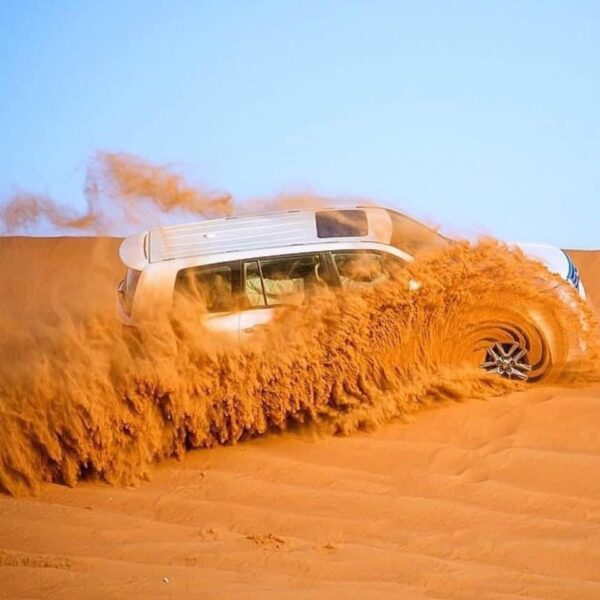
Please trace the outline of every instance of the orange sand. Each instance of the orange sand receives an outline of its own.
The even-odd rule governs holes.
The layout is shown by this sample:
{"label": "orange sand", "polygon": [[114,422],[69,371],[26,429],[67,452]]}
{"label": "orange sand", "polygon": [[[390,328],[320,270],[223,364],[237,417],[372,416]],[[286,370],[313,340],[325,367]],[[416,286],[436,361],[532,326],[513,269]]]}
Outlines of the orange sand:
{"label": "orange sand", "polygon": [[[75,489],[45,483],[37,497],[12,498],[0,495],[0,596],[8,598],[339,598],[600,598],[600,387],[541,387],[490,400],[453,403],[417,415],[413,423],[387,425],[376,431],[341,438],[312,436],[309,431],[273,435],[234,446],[188,453],[181,462],[166,461],[155,469],[152,480],[135,488],[121,488],[95,482],[82,482]],[[30,319],[39,314],[35,296],[52,297],[52,281],[60,278],[75,304],[84,290],[113,285],[120,273],[107,266],[91,281],[63,265],[67,256],[86,272],[86,264],[99,256],[115,262],[116,239],[90,244],[81,239],[76,253],[62,241],[5,239],[0,240],[4,276],[0,280],[4,311]],[[592,299],[600,300],[600,253],[573,253]],[[32,281],[25,269],[19,278],[18,261],[39,261],[43,279]],[[100,309],[111,307],[113,296],[97,295],[95,301]],[[6,264],[17,275],[6,278]]]}

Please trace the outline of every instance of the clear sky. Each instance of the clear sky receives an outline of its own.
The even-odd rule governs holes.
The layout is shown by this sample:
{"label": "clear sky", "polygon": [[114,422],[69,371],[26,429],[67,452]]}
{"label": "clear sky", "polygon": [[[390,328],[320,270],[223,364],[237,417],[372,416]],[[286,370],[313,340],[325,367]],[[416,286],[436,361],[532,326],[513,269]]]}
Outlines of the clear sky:
{"label": "clear sky", "polygon": [[564,246],[600,247],[600,1],[475,1],[471,2],[283,1],[38,1],[2,0],[0,8],[0,197],[7,198],[16,188],[49,195],[73,207],[83,206],[84,168],[97,150],[134,153],[152,162],[175,164],[211,189],[227,190],[240,200],[305,189],[326,195],[370,198],[441,225],[449,232],[487,233],[514,240],[544,240]]}

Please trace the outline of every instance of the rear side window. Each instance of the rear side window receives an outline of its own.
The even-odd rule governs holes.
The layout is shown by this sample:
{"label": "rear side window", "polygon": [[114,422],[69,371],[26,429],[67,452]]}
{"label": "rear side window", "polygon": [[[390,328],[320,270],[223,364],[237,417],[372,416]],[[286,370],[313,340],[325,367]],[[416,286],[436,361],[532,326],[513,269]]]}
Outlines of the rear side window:
{"label": "rear side window", "polygon": [[237,283],[239,279],[239,262],[229,263],[184,269],[178,273],[175,285],[175,296],[181,295],[201,303],[209,313],[227,312],[237,310]]}
{"label": "rear side window", "polygon": [[368,236],[368,223],[366,213],[362,210],[350,209],[348,210],[340,210],[317,212],[316,217],[317,237],[322,238],[355,237]]}
{"label": "rear side window", "polygon": [[286,305],[301,305],[308,296],[316,291],[319,287],[327,284],[327,276],[320,254],[310,254],[281,257],[265,258],[249,261],[244,264],[244,287],[245,303],[247,307],[252,307]]}

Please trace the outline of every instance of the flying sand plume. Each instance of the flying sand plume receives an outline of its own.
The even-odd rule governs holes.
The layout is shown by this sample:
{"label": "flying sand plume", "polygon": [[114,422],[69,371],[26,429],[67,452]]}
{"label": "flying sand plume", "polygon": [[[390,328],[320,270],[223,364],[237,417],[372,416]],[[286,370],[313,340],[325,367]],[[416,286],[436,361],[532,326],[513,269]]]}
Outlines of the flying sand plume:
{"label": "flying sand plume", "polygon": [[[477,345],[502,320],[518,320],[534,307],[555,334],[555,381],[584,381],[598,376],[599,327],[596,317],[567,285],[564,291],[586,319],[578,320],[567,304],[547,288],[559,282],[541,266],[491,240],[473,247],[462,243],[422,255],[378,289],[356,295],[327,291],[310,298],[302,310],[282,309],[270,328],[244,347],[235,346],[203,328],[199,305],[183,301],[171,315],[154,316],[135,338],[124,335],[113,311],[99,308],[92,300],[104,295],[112,300],[115,288],[96,276],[111,268],[104,262],[71,274],[76,297],[67,311],[59,282],[40,277],[44,271],[33,261],[22,278],[40,281],[32,292],[40,305],[29,320],[5,310],[0,316],[0,491],[13,494],[35,492],[44,481],[75,485],[82,477],[96,477],[112,483],[134,483],[150,475],[151,465],[162,458],[179,457],[188,449],[209,447],[309,422],[330,433],[347,433],[403,417],[431,404],[477,397],[488,398],[523,386],[488,374],[480,370],[481,350]],[[225,214],[233,209],[231,197],[206,195],[190,189],[176,176],[122,155],[100,155],[100,172],[90,177],[87,214],[77,218],[49,202],[32,199],[19,205],[28,210],[3,209],[5,222],[22,227],[41,218],[66,228],[93,221],[95,227],[111,223],[93,200],[101,193],[115,200],[122,194],[124,218],[136,220],[143,198],[166,213],[183,207],[204,214]],[[587,348],[587,361],[568,355],[574,345]],[[51,297],[59,301],[51,317],[43,316]],[[417,292],[408,290],[411,279],[423,284]],[[11,278],[10,269],[25,268],[6,264],[2,275]]]}
{"label": "flying sand plume", "polygon": [[15,194],[0,206],[0,218],[5,234],[12,234],[39,223],[47,223],[61,230],[73,230],[106,234],[122,224],[140,227],[148,223],[156,211],[165,214],[177,211],[203,217],[221,217],[231,215],[234,209],[232,197],[228,194],[204,192],[186,183],[183,177],[162,166],[153,165],[130,154],[98,152],[87,171],[85,189],[86,211],[80,215],[43,195],[21,192]]}
{"label": "flying sand plume", "polygon": [[88,204],[88,211],[83,215],[77,216],[70,210],[57,204],[50,197],[22,192],[16,192],[4,205],[0,206],[0,222],[3,226],[3,233],[12,234],[41,221],[45,221],[60,229],[86,230],[96,229],[99,218],[92,205]]}
{"label": "flying sand plume", "polygon": [[[113,483],[131,484],[149,476],[151,465],[161,459],[181,456],[187,449],[211,447],[311,421],[324,432],[347,433],[403,417],[435,403],[500,395],[523,385],[483,373],[473,349],[481,328],[502,318],[508,305],[517,313],[534,304],[560,332],[569,331],[597,349],[598,324],[586,331],[573,332],[573,316],[556,296],[531,283],[544,269],[490,241],[475,248],[460,244],[417,260],[386,285],[364,294],[341,294],[328,291],[311,299],[302,310],[284,309],[267,332],[242,349],[228,344],[202,327],[197,305],[183,303],[170,318],[154,319],[140,334],[140,340],[126,339],[112,314],[90,314],[70,315],[53,325],[33,320],[24,332],[22,323],[0,320],[4,356],[0,363],[0,490],[14,494],[36,491],[45,480],[73,485],[82,477],[94,476]],[[581,364],[561,377],[593,378],[596,367]],[[418,292],[409,292],[408,282],[412,277],[424,283]],[[581,310],[590,312],[572,293]],[[565,354],[556,368],[563,371]],[[509,282],[506,286],[495,285],[498,279]],[[566,352],[567,339],[559,346]]]}

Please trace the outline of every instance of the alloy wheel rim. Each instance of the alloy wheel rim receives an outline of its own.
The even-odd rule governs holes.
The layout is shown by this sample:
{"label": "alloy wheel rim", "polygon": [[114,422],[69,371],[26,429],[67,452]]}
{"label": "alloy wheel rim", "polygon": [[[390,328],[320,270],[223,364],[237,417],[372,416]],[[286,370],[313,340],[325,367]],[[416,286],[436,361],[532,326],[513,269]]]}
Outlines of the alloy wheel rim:
{"label": "alloy wheel rim", "polygon": [[496,342],[486,350],[484,361],[480,366],[489,373],[495,373],[506,378],[527,381],[532,368],[529,361],[527,348],[516,342],[508,343]]}

